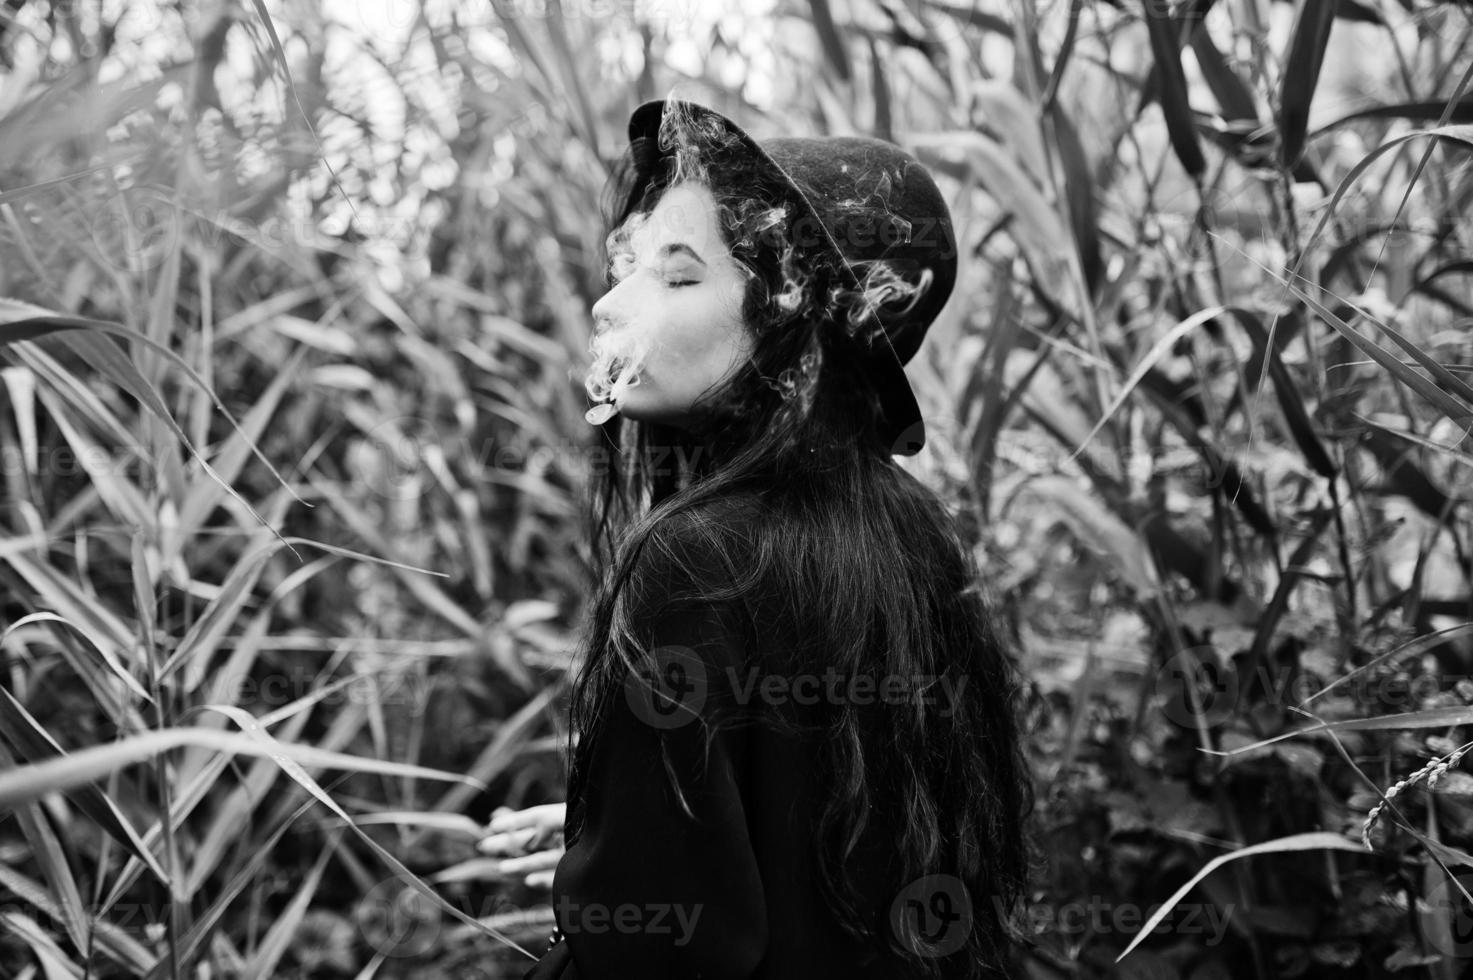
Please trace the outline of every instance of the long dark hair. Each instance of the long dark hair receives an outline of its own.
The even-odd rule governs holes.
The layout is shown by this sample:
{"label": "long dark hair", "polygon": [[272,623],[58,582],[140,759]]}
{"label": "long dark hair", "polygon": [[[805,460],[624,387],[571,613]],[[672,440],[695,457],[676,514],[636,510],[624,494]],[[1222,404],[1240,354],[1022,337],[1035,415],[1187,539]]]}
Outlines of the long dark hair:
{"label": "long dark hair", "polygon": [[[798,248],[784,232],[794,204],[787,188],[772,178],[734,141],[674,99],[667,100],[657,161],[650,146],[633,146],[617,164],[605,192],[604,215],[612,241],[629,215],[649,211],[667,188],[690,179],[712,191],[727,247],[750,274],[741,312],[755,340],[750,359],[702,399],[704,424],[698,431],[613,417],[602,430],[616,450],[592,473],[586,514],[597,582],[578,650],[581,663],[571,694],[569,808],[565,842],[571,847],[581,833],[587,768],[604,706],[630,676],[653,677],[653,661],[634,636],[629,597],[649,594],[645,549],[682,561],[681,539],[698,538],[731,571],[734,597],[777,602],[806,669],[833,668],[841,675],[966,678],[950,714],[919,703],[869,717],[848,702],[831,707],[824,771],[833,773],[815,835],[823,889],[843,928],[861,942],[878,943],[847,872],[848,859],[871,819],[895,828],[896,873],[885,894],[894,895],[925,875],[946,874],[965,885],[975,913],[966,948],[947,962],[964,962],[967,978],[1001,970],[1031,858],[1025,825],[1035,801],[1018,730],[1022,688],[1012,657],[994,623],[971,549],[938,496],[897,464],[879,434],[879,400],[862,372],[865,334],[888,309],[915,300],[916,289],[881,263],[862,270],[861,289],[845,288],[831,254]],[[934,976],[941,968],[912,923],[903,923],[892,947]],[[761,520],[732,522],[729,503],[737,498],[756,502]],[[709,569],[689,568],[689,580],[710,579]]]}

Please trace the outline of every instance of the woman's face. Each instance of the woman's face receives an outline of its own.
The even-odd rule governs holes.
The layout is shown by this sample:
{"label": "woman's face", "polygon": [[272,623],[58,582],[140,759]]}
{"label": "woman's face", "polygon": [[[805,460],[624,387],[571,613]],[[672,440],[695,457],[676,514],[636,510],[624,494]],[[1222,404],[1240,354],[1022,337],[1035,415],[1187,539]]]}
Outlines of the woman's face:
{"label": "woman's face", "polygon": [[596,399],[612,385],[612,400],[622,414],[631,419],[689,427],[697,399],[725,379],[751,352],[751,339],[740,314],[747,276],[722,240],[714,198],[706,186],[686,182],[667,189],[650,213],[630,216],[610,248],[611,272],[616,284],[592,307],[597,332],[591,346],[596,358],[587,385]]}

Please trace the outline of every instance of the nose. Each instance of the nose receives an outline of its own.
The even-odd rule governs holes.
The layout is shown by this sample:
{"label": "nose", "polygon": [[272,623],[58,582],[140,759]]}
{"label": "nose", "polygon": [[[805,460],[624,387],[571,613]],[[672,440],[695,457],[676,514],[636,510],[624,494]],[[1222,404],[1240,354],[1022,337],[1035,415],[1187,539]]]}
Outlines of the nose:
{"label": "nose", "polygon": [[596,301],[591,308],[592,316],[594,320],[596,330],[600,329],[600,324],[604,323],[608,319],[609,293],[606,293]]}
{"label": "nose", "polygon": [[604,333],[613,328],[619,322],[616,313],[618,307],[618,301],[614,295],[620,290],[617,283],[594,303],[591,309],[596,333]]}

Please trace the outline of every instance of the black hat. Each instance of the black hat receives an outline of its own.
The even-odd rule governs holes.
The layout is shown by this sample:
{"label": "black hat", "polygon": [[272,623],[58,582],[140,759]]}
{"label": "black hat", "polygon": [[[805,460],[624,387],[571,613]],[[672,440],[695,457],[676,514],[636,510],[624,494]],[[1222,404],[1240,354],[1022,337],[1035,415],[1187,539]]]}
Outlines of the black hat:
{"label": "black hat", "polygon": [[[929,268],[932,282],[911,307],[879,317],[881,327],[868,349],[865,365],[880,397],[885,438],[896,455],[914,455],[925,443],[922,415],[902,366],[914,356],[926,332],[952,293],[957,271],[957,247],[947,204],[929,173],[912,155],[886,140],[859,136],[775,137],[758,142],[725,116],[699,104],[681,100],[680,106],[716,122],[730,132],[789,189],[802,212],[795,223],[796,238],[813,237],[811,244],[831,250],[841,258],[841,272],[852,289],[860,285],[851,263],[883,259],[911,283],[917,283]],[[628,201],[638,200],[661,154],[658,137],[666,101],[656,100],[639,105],[630,116],[628,132],[637,172]]]}

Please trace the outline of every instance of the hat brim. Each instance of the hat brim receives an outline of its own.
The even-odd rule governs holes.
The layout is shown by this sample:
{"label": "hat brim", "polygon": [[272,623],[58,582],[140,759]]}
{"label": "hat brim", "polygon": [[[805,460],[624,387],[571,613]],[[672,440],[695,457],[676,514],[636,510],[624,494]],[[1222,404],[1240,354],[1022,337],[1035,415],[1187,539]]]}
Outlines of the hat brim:
{"label": "hat brim", "polygon": [[[885,332],[876,331],[880,353],[872,362],[871,377],[877,391],[886,429],[882,436],[892,445],[892,454],[910,456],[919,451],[925,444],[925,429],[920,409],[902,362]],[[843,273],[851,288],[858,288],[860,283],[848,260],[822,220],[818,210],[790,174],[739,125],[719,112],[693,102],[681,103],[717,120],[741,142],[761,164],[786,185],[810,221],[819,229],[825,243],[840,260]],[[666,100],[651,100],[640,105],[631,114],[628,125],[628,136],[631,142],[640,138],[657,139]],[[641,173],[634,189],[636,194],[642,189],[647,176]]]}

